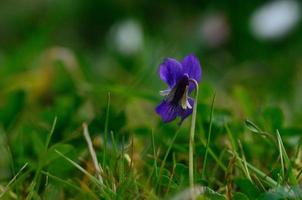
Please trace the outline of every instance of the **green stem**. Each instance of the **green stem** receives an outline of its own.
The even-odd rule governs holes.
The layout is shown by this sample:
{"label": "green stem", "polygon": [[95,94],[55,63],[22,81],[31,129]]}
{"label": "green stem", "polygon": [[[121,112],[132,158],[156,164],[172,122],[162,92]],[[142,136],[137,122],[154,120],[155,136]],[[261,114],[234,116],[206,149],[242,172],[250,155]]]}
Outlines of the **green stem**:
{"label": "green stem", "polygon": [[108,126],[109,120],[110,104],[110,100],[111,100],[110,96],[110,92],[108,92],[107,103],[106,116],[105,121],[104,136],[104,144],[103,157],[102,166],[105,166],[106,158],[107,149],[108,135]]}
{"label": "green stem", "polygon": [[212,129],[213,113],[214,104],[216,95],[216,93],[215,93],[213,98],[211,106],[211,110],[210,121],[209,130],[206,146],[204,159],[202,172],[202,176],[203,180],[205,178],[205,174],[207,159],[209,147],[211,136]]}
{"label": "green stem", "polygon": [[190,79],[190,80],[195,86],[196,91],[195,96],[195,102],[193,106],[193,111],[191,125],[190,129],[189,146],[189,176],[190,188],[193,189],[194,187],[194,159],[193,155],[194,145],[194,136],[195,132],[196,116],[197,112],[198,96],[198,91],[199,89],[198,84],[194,79]]}

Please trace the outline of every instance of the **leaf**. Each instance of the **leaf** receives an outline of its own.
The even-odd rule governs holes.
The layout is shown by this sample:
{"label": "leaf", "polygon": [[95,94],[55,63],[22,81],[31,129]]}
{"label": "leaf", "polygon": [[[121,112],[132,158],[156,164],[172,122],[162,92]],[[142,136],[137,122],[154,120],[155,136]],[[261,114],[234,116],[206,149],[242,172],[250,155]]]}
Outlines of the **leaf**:
{"label": "leaf", "polygon": [[258,126],[251,121],[247,119],[245,121],[245,126],[252,132],[260,135],[270,139],[273,141],[275,141],[275,139],[271,134],[261,130]]}
{"label": "leaf", "polygon": [[261,197],[257,199],[261,200],[278,200],[283,199],[282,196],[282,195],[275,193],[269,192],[267,193],[266,193],[260,196]]}
{"label": "leaf", "polygon": [[219,193],[214,191],[208,187],[205,187],[206,191],[205,189],[205,194],[203,196],[207,198],[205,199],[209,199],[222,200],[226,200],[226,198],[222,195]]}
{"label": "leaf", "polygon": [[170,173],[169,170],[168,170],[164,168],[165,169],[162,169],[160,180],[159,185],[163,186],[167,186],[169,182],[170,177]]}
{"label": "leaf", "polygon": [[235,179],[234,181],[235,183],[239,188],[241,192],[249,197],[254,197],[251,199],[255,199],[254,198],[258,197],[258,196],[260,192],[259,190],[250,180],[246,179]]}
{"label": "leaf", "polygon": [[188,170],[188,166],[185,165],[181,163],[176,163],[175,168],[175,175],[180,175],[186,173]]}
{"label": "leaf", "polygon": [[257,133],[261,133],[262,132],[260,128],[251,121],[247,119],[245,121],[245,126],[252,132]]}
{"label": "leaf", "polygon": [[165,187],[169,187],[168,186],[171,188],[177,188],[177,185],[173,180],[172,181],[170,176],[162,175],[160,186],[161,185]]}
{"label": "leaf", "polygon": [[233,197],[233,200],[249,200],[249,199],[245,194],[238,192],[236,192]]}
{"label": "leaf", "polygon": [[31,134],[29,134],[29,136],[33,145],[32,146],[33,149],[35,154],[38,158],[40,158],[44,156],[45,149],[45,145],[41,138],[41,135],[36,131],[32,130]]}

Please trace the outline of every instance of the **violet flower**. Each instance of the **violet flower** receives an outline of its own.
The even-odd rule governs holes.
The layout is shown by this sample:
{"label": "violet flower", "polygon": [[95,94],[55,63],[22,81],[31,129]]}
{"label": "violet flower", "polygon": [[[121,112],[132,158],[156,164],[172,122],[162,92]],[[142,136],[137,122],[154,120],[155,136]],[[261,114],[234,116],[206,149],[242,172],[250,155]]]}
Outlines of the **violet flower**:
{"label": "violet flower", "polygon": [[185,118],[192,114],[193,107],[194,101],[189,95],[195,87],[194,81],[198,83],[201,79],[201,68],[200,64],[198,60],[193,54],[188,55],[180,62],[172,58],[166,58],[160,66],[159,71],[160,78],[168,84],[168,89],[161,91],[160,90],[160,94],[165,97],[162,101],[156,108],[156,112],[161,116],[162,120],[166,123],[173,121],[176,117],[180,117],[181,119],[180,123],[182,123]]}

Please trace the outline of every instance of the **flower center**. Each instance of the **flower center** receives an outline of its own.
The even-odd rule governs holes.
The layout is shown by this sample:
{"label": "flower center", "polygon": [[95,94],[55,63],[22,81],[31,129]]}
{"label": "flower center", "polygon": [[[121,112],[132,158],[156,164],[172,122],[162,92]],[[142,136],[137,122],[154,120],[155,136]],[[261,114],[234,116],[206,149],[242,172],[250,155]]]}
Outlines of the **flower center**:
{"label": "flower center", "polygon": [[167,90],[161,91],[161,95],[166,96],[166,100],[172,105],[176,107],[179,106],[184,110],[188,108],[190,109],[193,107],[189,104],[188,97],[189,80],[189,76],[186,74],[184,74],[178,81],[176,85],[170,90]]}
{"label": "flower center", "polygon": [[172,99],[171,102],[173,104],[179,104],[182,99],[187,92],[187,88],[189,84],[189,79],[188,75],[183,75],[178,81],[174,88],[173,87],[172,92],[174,89],[174,94]]}

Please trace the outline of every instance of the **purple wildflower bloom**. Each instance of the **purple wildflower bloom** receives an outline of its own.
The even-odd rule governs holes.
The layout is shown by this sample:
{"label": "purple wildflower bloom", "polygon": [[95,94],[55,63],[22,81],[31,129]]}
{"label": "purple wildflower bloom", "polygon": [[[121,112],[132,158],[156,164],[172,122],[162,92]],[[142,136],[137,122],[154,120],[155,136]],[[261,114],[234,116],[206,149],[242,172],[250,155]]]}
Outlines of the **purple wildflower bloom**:
{"label": "purple wildflower bloom", "polygon": [[196,82],[200,82],[201,78],[201,67],[199,62],[197,58],[193,55],[188,55],[180,62],[172,58],[166,58],[160,66],[159,72],[160,78],[168,84],[168,89],[161,91],[160,94],[165,97],[163,101],[156,107],[156,112],[160,115],[162,119],[165,123],[173,121],[177,117],[181,118],[180,124],[187,117],[191,114],[193,109],[194,100],[188,96],[191,93],[195,86],[192,82],[192,79],[196,81]]}

